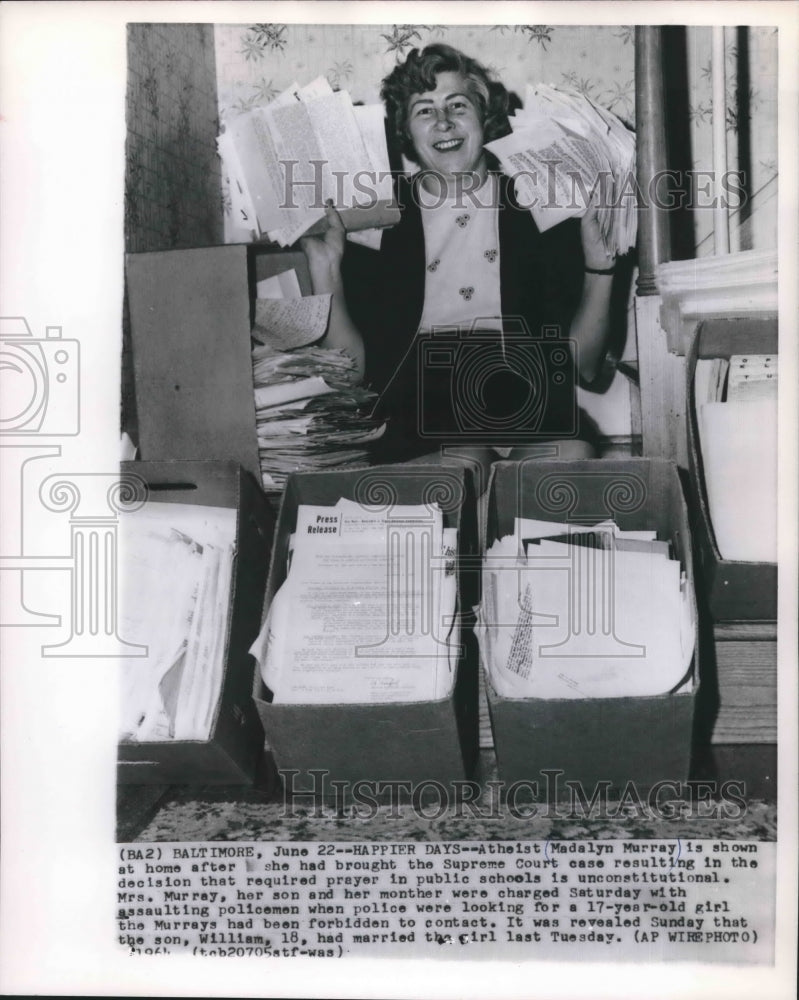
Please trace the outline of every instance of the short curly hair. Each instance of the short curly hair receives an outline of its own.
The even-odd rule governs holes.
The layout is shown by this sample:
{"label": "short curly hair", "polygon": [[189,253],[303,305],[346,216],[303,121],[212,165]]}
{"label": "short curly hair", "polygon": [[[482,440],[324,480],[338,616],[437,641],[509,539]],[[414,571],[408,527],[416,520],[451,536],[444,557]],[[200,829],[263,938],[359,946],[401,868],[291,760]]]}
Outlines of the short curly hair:
{"label": "short curly hair", "polygon": [[493,79],[489,71],[476,60],[445,44],[440,43],[427,46],[422,50],[412,49],[403,64],[398,64],[382,82],[380,95],[386,106],[389,135],[395,139],[401,152],[415,163],[419,160],[408,129],[408,106],[411,95],[435,90],[437,75],[444,72],[460,73],[467,81],[470,95],[478,110],[483,124],[485,143],[510,133],[508,115],[510,108],[510,95],[501,83]]}

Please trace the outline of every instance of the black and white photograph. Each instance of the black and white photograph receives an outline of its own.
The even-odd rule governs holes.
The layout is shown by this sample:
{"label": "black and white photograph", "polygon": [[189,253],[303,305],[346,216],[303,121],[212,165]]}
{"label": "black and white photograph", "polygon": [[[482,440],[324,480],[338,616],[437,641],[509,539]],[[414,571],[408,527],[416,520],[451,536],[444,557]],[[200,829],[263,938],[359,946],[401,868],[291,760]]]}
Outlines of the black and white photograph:
{"label": "black and white photograph", "polygon": [[3,4],[2,212],[0,640],[3,652],[2,992],[131,995],[630,996],[664,995],[787,998],[795,984],[797,816],[796,197],[796,4],[492,4],[451,3]]}

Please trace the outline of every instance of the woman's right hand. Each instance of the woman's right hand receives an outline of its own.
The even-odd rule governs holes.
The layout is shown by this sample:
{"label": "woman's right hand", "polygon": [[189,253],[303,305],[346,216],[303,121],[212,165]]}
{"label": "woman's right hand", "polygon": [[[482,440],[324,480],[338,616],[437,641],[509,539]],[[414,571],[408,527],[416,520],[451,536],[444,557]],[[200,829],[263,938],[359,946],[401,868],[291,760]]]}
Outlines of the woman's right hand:
{"label": "woman's right hand", "polygon": [[300,245],[307,257],[314,293],[319,294],[334,291],[341,285],[341,264],[346,244],[346,230],[339,214],[333,206],[332,201],[327,201],[325,208],[325,229],[320,235],[301,237]]}

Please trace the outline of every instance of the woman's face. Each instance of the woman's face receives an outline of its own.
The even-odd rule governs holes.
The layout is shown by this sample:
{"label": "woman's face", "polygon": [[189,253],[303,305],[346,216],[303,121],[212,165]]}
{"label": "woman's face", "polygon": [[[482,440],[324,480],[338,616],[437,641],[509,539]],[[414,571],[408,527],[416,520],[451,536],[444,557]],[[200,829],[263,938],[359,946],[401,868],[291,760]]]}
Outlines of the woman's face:
{"label": "woman's face", "polygon": [[485,164],[483,126],[479,110],[471,97],[468,81],[461,73],[443,72],[436,76],[436,90],[410,96],[408,108],[408,128],[420,166],[445,177],[469,172],[485,174]]}

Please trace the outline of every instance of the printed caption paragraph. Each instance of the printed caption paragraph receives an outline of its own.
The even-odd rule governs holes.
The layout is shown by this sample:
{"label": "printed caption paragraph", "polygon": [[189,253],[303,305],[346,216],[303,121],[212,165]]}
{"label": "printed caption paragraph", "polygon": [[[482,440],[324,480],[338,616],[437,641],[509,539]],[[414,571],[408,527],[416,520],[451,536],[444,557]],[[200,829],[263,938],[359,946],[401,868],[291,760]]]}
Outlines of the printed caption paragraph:
{"label": "printed caption paragraph", "polygon": [[775,847],[772,843],[691,840],[553,841],[535,842],[155,844],[119,845],[117,905],[119,943],[132,955],[190,952],[200,956],[266,957],[370,955],[457,958],[524,958],[651,961],[672,960],[770,964],[773,960]]}

